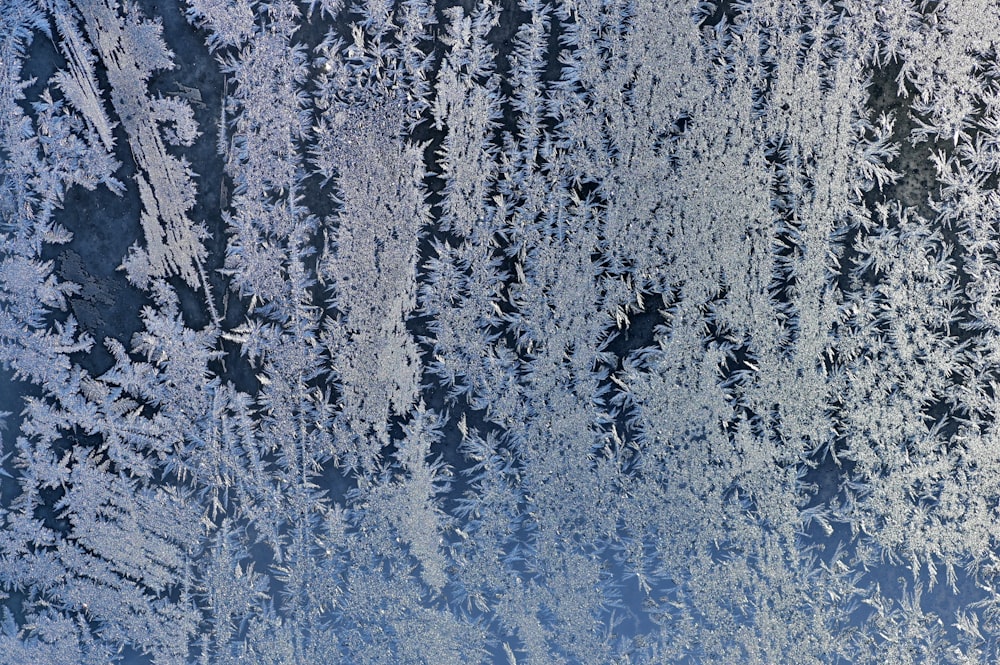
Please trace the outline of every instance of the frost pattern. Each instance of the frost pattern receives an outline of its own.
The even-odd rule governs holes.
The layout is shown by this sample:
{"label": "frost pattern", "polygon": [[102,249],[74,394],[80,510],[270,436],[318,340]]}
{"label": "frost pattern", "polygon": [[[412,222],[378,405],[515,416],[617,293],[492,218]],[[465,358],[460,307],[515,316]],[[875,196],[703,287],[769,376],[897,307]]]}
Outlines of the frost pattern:
{"label": "frost pattern", "polygon": [[[829,663],[987,663],[1000,661],[1000,426],[1000,257],[996,239],[1000,158],[999,9],[983,0],[487,1],[234,1],[0,0],[0,642],[0,663]],[[120,232],[139,239],[108,255]]]}

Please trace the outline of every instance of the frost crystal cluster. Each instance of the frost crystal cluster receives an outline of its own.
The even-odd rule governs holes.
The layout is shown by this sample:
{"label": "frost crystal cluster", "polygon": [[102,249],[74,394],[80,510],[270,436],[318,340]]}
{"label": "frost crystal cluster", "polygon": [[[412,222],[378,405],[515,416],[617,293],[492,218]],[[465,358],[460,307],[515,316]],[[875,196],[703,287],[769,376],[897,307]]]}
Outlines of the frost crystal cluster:
{"label": "frost crystal cluster", "polygon": [[0,664],[620,664],[999,663],[1000,642],[1000,4],[980,0],[0,0],[0,422]]}

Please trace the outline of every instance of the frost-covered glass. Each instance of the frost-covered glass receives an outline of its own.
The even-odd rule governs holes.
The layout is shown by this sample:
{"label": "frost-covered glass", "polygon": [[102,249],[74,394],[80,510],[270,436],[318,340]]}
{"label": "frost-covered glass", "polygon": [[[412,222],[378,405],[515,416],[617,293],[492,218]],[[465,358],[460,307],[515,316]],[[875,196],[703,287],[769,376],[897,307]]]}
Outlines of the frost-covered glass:
{"label": "frost-covered glass", "polygon": [[0,664],[624,664],[997,663],[1000,654],[1000,6],[989,0],[308,0],[0,0],[0,425]]}

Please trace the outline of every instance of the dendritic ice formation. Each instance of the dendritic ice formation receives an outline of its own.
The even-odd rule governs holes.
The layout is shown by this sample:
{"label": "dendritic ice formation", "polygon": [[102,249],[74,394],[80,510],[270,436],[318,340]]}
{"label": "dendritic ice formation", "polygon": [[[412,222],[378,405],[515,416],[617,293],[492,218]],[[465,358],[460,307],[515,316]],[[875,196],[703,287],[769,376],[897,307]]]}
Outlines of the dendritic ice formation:
{"label": "dendritic ice formation", "polygon": [[998,663],[1000,646],[1000,5],[990,0],[463,0],[143,0],[0,0],[0,423],[0,664],[257,664]]}

